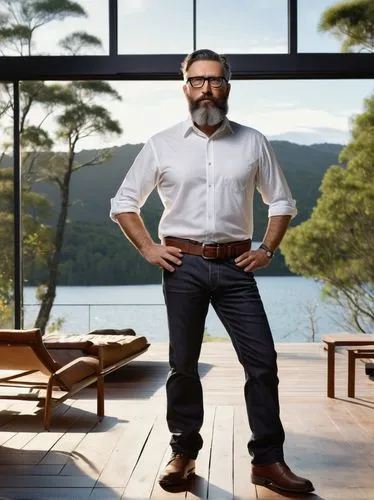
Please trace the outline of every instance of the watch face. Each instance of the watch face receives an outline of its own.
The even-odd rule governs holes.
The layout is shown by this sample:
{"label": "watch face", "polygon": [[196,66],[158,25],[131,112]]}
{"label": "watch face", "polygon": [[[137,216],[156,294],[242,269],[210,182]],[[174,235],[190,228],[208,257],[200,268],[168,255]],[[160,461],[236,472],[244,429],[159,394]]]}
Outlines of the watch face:
{"label": "watch face", "polygon": [[274,253],[273,251],[268,248],[264,245],[263,244],[258,248],[262,248],[260,249],[264,250],[266,256],[271,259],[273,257]]}

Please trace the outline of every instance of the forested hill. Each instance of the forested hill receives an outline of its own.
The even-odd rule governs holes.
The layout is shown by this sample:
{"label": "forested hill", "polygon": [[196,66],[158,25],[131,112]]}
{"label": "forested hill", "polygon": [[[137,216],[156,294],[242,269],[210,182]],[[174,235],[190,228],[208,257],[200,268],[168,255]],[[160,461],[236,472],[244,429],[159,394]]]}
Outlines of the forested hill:
{"label": "forested hill", "polygon": [[[131,145],[127,144],[113,149],[113,157],[105,164],[81,169],[73,174],[70,193],[71,205],[69,216],[72,221],[108,222],[109,206],[109,201],[114,195],[123,178],[143,144]],[[295,220],[296,224],[308,218],[319,194],[319,188],[323,174],[329,166],[338,162],[338,155],[343,146],[338,145],[320,144],[309,146],[304,146],[284,141],[273,141],[272,144],[279,162],[284,172],[298,206],[299,214]],[[42,183],[32,186],[35,191],[46,193],[55,205],[57,198],[57,191],[53,186]],[[147,202],[143,210],[147,212],[160,211],[162,207],[156,193]],[[83,151],[77,155],[78,162],[84,161],[97,155],[97,150]],[[262,221],[255,216],[255,225],[257,240],[263,232]],[[267,213],[267,206],[261,210],[260,204],[256,209],[260,209],[261,213]]]}
{"label": "forested hill", "polygon": [[[60,284],[83,284],[87,285],[135,283],[142,282],[154,283],[160,281],[160,272],[142,260],[131,246],[124,238],[118,227],[109,220],[110,197],[113,197],[142,145],[126,145],[114,148],[112,158],[105,164],[81,169],[73,174],[70,193],[71,205],[69,213],[69,223],[64,246],[63,260],[61,268]],[[286,177],[298,207],[298,215],[291,224],[298,224],[309,217],[319,195],[319,189],[323,175],[330,165],[338,163],[338,156],[343,146],[335,144],[315,144],[310,147],[284,141],[272,141],[273,148]],[[143,217],[152,234],[156,236],[158,223],[162,209],[157,193],[153,193],[143,208]],[[254,240],[261,240],[267,223],[267,209],[257,193],[255,201],[255,227]],[[279,252],[270,267],[258,273],[268,275],[289,274]],[[33,190],[47,194],[55,206],[59,195],[54,187],[43,182],[33,186]],[[97,151],[82,151],[76,159],[80,162],[96,156]],[[41,281],[40,271],[33,270],[29,283]]]}

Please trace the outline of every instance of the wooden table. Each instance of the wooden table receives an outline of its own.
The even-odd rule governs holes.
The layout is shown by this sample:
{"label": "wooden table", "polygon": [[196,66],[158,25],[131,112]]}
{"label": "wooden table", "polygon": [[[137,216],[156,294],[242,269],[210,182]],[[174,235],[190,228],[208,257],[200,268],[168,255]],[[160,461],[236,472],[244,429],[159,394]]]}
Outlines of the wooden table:
{"label": "wooden table", "polygon": [[374,345],[374,334],[360,334],[338,333],[336,334],[325,335],[320,339],[327,345],[327,397],[334,398],[335,396],[335,346],[352,346]]}
{"label": "wooden table", "polygon": [[355,398],[355,383],[356,361],[357,358],[364,359],[374,359],[374,348],[369,346],[365,346],[361,347],[347,347],[348,355],[348,397]]}

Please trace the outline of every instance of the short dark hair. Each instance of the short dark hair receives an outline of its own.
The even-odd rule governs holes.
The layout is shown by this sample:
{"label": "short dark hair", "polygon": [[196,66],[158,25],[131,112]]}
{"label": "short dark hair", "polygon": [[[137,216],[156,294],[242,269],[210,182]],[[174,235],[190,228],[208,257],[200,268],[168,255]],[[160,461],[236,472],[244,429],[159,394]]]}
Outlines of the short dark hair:
{"label": "short dark hair", "polygon": [[208,49],[200,49],[191,53],[182,61],[181,68],[184,79],[188,70],[193,63],[199,60],[207,60],[216,61],[222,64],[224,72],[224,76],[228,82],[231,77],[231,73],[230,66],[228,60],[225,56]]}

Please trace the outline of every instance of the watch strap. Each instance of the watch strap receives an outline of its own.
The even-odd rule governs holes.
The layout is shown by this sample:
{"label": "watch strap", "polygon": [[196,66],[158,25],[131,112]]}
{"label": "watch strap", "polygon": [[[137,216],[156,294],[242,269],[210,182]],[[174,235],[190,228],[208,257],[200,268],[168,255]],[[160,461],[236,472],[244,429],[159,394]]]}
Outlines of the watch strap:
{"label": "watch strap", "polygon": [[260,244],[259,248],[265,250],[266,255],[270,258],[272,258],[274,254],[274,251],[269,247],[263,243]]}

